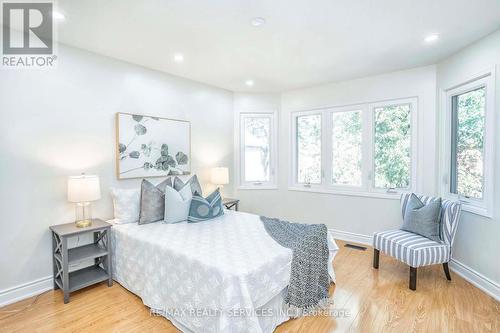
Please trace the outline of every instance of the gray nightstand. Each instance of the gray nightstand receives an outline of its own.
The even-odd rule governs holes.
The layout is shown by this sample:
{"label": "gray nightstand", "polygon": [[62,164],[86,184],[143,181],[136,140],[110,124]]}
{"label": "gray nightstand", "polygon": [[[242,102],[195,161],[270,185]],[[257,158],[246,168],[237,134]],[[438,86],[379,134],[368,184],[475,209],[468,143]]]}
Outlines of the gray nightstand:
{"label": "gray nightstand", "polygon": [[222,204],[227,208],[225,209],[230,209],[234,208],[235,211],[238,211],[239,207],[239,199],[227,198],[223,198],[222,200]]}
{"label": "gray nightstand", "polygon": [[[69,299],[70,293],[102,281],[108,281],[108,286],[112,286],[112,269],[111,258],[110,235],[111,224],[105,222],[99,219],[93,219],[91,227],[81,228],[76,227],[75,223],[70,223],[51,226],[50,229],[52,233],[52,245],[54,289],[62,288],[64,295],[64,303],[68,303]],[[89,232],[93,233],[93,243],[69,249],[68,248],[68,238],[81,235]],[[83,260],[94,259],[94,265],[70,272],[69,265]]]}

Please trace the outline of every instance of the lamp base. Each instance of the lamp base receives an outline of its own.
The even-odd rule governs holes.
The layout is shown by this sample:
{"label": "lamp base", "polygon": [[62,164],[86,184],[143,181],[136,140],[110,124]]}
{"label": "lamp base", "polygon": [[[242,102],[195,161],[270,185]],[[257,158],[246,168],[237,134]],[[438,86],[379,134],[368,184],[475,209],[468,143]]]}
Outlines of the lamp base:
{"label": "lamp base", "polygon": [[92,225],[92,220],[88,219],[87,220],[83,220],[77,221],[75,222],[76,226],[76,227],[81,228],[83,228],[88,227]]}

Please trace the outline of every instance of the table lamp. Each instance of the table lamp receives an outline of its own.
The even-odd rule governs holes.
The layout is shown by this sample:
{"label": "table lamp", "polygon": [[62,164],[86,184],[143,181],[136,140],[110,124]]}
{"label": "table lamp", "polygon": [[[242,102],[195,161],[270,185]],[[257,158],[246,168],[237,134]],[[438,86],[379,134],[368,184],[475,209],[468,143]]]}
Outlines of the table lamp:
{"label": "table lamp", "polygon": [[87,175],[83,174],[79,176],[72,176],[68,177],[68,201],[76,203],[76,226],[81,228],[90,226],[92,223],[91,202],[101,198],[99,177],[95,175]]}
{"label": "table lamp", "polygon": [[[222,191],[223,186],[229,184],[229,173],[228,168],[224,167],[216,167],[211,169],[211,183],[218,185],[221,189],[221,193]],[[222,192],[221,195],[222,197]]]}

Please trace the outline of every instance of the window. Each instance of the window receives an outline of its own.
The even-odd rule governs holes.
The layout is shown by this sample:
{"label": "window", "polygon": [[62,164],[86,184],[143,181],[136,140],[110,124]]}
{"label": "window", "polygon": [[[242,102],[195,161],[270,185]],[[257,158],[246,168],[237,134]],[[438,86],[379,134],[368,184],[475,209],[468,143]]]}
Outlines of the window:
{"label": "window", "polygon": [[311,184],[317,184],[321,183],[321,114],[312,114],[310,115],[304,115],[296,117],[296,122],[297,162],[297,179],[298,183]]}
{"label": "window", "polygon": [[493,140],[494,122],[494,90],[493,86],[494,80],[492,72],[488,72],[476,79],[470,80],[465,83],[448,90],[443,94],[445,100],[443,105],[445,109],[444,126],[442,175],[443,183],[443,196],[462,201],[465,210],[487,216],[492,215],[493,190],[492,186],[493,180],[494,156]]}
{"label": "window", "polygon": [[240,186],[248,188],[263,188],[275,185],[276,142],[275,117],[275,113],[241,113],[240,119]]}
{"label": "window", "polygon": [[451,125],[452,131],[451,154],[452,161],[451,166],[451,181],[450,189],[451,193],[461,195],[467,198],[483,199],[484,163],[485,97],[485,87],[481,87],[474,90],[462,93],[458,95],[452,96]]}
{"label": "window", "polygon": [[346,112],[340,112],[332,113],[332,166],[332,184],[337,185],[362,186],[362,116],[361,111],[348,111]]}
{"label": "window", "polygon": [[411,141],[411,104],[401,104],[395,105],[383,106],[374,108],[374,172],[375,176],[374,181],[375,188],[409,189],[410,185]]}
{"label": "window", "polygon": [[415,190],[416,156],[416,140],[415,133],[417,106],[417,98],[412,98],[369,104],[365,104],[311,111],[298,112],[292,113],[292,133],[293,143],[292,162],[294,170],[290,185],[292,189],[339,193],[354,193],[378,196],[392,196],[400,190]]}

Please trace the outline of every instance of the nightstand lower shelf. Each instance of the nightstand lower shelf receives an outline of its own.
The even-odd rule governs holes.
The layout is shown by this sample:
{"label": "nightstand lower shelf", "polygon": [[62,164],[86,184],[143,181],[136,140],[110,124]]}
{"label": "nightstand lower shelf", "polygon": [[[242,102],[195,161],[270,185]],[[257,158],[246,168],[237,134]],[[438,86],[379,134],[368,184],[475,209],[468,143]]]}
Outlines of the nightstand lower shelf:
{"label": "nightstand lower shelf", "polygon": [[85,268],[74,271],[69,273],[69,291],[72,292],[81,289],[99,282],[105,281],[109,279],[109,275],[105,270],[98,266],[90,266]]}

